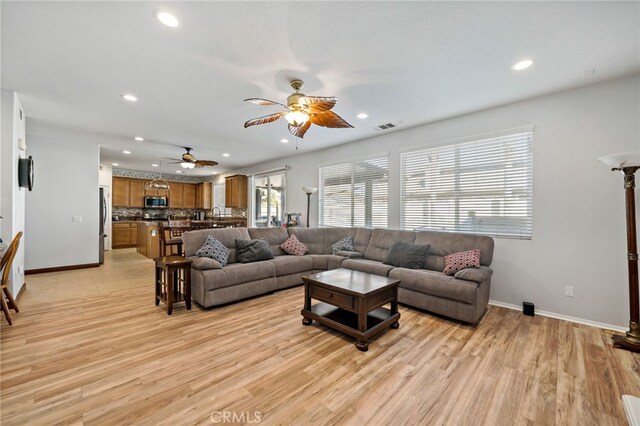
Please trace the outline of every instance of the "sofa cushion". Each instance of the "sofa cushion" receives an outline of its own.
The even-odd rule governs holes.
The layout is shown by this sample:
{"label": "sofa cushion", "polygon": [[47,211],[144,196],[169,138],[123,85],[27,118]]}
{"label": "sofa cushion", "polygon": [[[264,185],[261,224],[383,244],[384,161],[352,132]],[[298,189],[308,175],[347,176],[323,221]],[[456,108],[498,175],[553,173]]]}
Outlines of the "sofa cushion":
{"label": "sofa cushion", "polygon": [[295,234],[292,234],[284,243],[280,245],[280,248],[288,254],[298,256],[302,256],[309,251],[309,248],[304,244],[298,240]]}
{"label": "sofa cushion", "polygon": [[271,259],[273,258],[273,254],[267,241],[258,239],[259,240],[235,240],[236,245],[237,257],[238,262],[245,263],[249,263],[258,261]]}
{"label": "sofa cushion", "polygon": [[251,239],[261,239],[267,241],[271,249],[274,257],[286,254],[280,247],[288,238],[289,236],[286,229],[281,227],[273,227],[271,228],[250,228],[248,231]]}
{"label": "sofa cushion", "polygon": [[271,278],[275,278],[275,266],[269,261],[261,261],[252,263],[238,263],[227,265],[222,269],[201,271],[204,277],[205,286],[207,291],[230,286]]}
{"label": "sofa cushion", "polygon": [[355,251],[339,251],[335,254],[338,256],[339,256],[350,258],[363,258],[363,254]]}
{"label": "sofa cushion", "polygon": [[341,267],[343,268],[360,271],[382,276],[387,276],[392,268],[393,270],[393,266],[386,265],[380,262],[366,259],[345,259],[342,263]]}
{"label": "sofa cushion", "polygon": [[415,237],[415,232],[411,231],[406,231],[382,229],[373,229],[369,243],[364,254],[364,258],[381,262],[385,259],[388,251],[392,244],[397,241],[402,241],[410,243],[414,243]]}
{"label": "sofa cushion", "polygon": [[446,275],[452,276],[459,271],[466,268],[479,268],[480,264],[480,249],[475,249],[462,252],[453,253],[444,257],[445,265],[443,272]]}
{"label": "sofa cushion", "polygon": [[478,268],[466,268],[459,271],[455,273],[454,278],[458,279],[476,282],[476,283],[480,283],[488,279],[492,276],[493,272],[491,268],[485,266],[481,266]]}
{"label": "sofa cushion", "polygon": [[280,276],[309,271],[313,270],[313,260],[308,256],[296,256],[285,255],[281,256],[278,256],[268,261],[274,265],[276,276]]}
{"label": "sofa cushion", "polygon": [[313,259],[313,270],[329,270],[336,269],[340,268],[342,263],[345,258],[341,256],[336,255],[322,254],[312,254],[310,255],[304,256]]}
{"label": "sofa cushion", "polygon": [[353,252],[355,250],[353,242],[353,238],[350,236],[348,236],[336,242],[331,245],[332,253],[333,254],[337,254],[337,252],[342,251],[349,251]]}
{"label": "sofa cushion", "polygon": [[481,253],[480,258],[480,264],[486,266],[490,266],[492,260],[494,248],[494,241],[491,237],[460,233],[428,231],[418,231],[416,234],[415,243],[420,244],[430,244],[429,254],[425,266],[426,269],[437,271],[443,271],[444,267],[444,256],[457,252],[475,249],[480,249]]}
{"label": "sofa cushion", "polygon": [[186,259],[192,260],[191,267],[198,270],[220,269],[224,267],[217,261],[213,259],[206,257],[201,257],[193,256]]}
{"label": "sofa cushion", "polygon": [[429,249],[429,245],[421,245],[413,244],[402,241],[396,241],[390,248],[383,262],[383,263],[394,266],[412,269],[423,269]]}
{"label": "sofa cushion", "polygon": [[201,258],[209,258],[217,261],[224,267],[227,263],[230,251],[227,247],[226,247],[219,241],[210,235],[209,235],[202,246],[195,252],[195,255]]}
{"label": "sofa cushion", "polygon": [[389,277],[402,280],[399,286],[422,293],[443,298],[471,304],[475,303],[478,284],[472,281],[458,280],[451,276],[447,276],[440,272],[425,270],[417,270],[402,268],[395,268],[389,272]]}
{"label": "sofa cushion", "polygon": [[299,241],[306,245],[309,249],[308,254],[324,254],[324,228],[302,228],[292,227],[287,229],[288,235],[295,235]]}
{"label": "sofa cushion", "polygon": [[236,250],[235,241],[236,239],[249,240],[250,238],[247,228],[221,228],[219,229],[208,229],[189,231],[182,234],[184,253],[185,257],[193,256],[198,249],[202,246],[209,235],[215,238],[230,250],[228,259],[228,263],[236,263]]}

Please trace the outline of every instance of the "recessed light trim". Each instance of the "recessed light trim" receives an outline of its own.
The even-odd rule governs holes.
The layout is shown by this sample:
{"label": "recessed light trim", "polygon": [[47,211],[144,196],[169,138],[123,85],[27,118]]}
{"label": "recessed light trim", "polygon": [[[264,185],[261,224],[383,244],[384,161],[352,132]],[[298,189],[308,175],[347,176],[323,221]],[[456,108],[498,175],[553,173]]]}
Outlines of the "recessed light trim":
{"label": "recessed light trim", "polygon": [[222,156],[225,157],[230,157],[230,154],[227,153],[223,153]]}
{"label": "recessed light trim", "polygon": [[279,141],[282,143],[288,143],[289,141],[290,140],[284,138]]}
{"label": "recessed light trim", "polygon": [[530,59],[526,59],[520,61],[516,63],[512,66],[512,70],[519,71],[524,70],[532,66],[534,62]]}
{"label": "recessed light trim", "polygon": [[183,171],[177,170],[176,173],[181,174],[182,172]]}
{"label": "recessed light trim", "polygon": [[141,142],[144,141],[144,138],[139,136],[135,136],[137,137],[134,137],[134,140]]}
{"label": "recessed light trim", "polygon": [[127,93],[123,94],[120,96],[125,100],[129,101],[130,102],[137,102],[138,100],[138,99],[135,95]]}
{"label": "recessed light trim", "polygon": [[366,113],[360,113],[355,116],[359,119],[364,119],[368,118],[368,114]]}
{"label": "recessed light trim", "polygon": [[158,167],[158,164],[154,164],[156,163],[152,164],[152,167]]}
{"label": "recessed light trim", "polygon": [[180,26],[180,22],[176,16],[166,11],[160,10],[154,11],[154,15],[158,21],[160,21],[164,25],[171,28],[175,28]]}
{"label": "recessed light trim", "polygon": [[119,166],[119,163],[112,163],[112,166]]}
{"label": "recessed light trim", "polygon": [[131,154],[131,151],[125,150],[122,151],[123,154],[127,154],[127,155]]}

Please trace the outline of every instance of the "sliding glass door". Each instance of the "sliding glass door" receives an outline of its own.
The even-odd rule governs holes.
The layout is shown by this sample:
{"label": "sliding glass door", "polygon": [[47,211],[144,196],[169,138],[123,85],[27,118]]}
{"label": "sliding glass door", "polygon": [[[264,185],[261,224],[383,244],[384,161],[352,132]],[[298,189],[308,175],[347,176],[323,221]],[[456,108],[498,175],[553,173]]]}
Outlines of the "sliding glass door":
{"label": "sliding glass door", "polygon": [[257,175],[254,179],[254,217],[255,227],[277,227],[282,226],[283,222],[285,201],[285,173],[275,173],[277,174]]}

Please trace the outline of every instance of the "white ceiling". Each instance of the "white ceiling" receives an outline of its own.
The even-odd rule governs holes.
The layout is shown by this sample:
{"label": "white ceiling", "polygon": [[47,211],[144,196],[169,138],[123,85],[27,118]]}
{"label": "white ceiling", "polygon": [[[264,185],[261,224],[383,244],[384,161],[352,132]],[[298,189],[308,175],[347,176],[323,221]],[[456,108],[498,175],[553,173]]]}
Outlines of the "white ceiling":
{"label": "white ceiling", "polygon": [[[27,114],[28,133],[55,132],[102,144],[102,160],[125,168],[151,171],[157,156],[180,156],[180,145],[192,146],[198,158],[218,161],[220,166],[202,171],[208,174],[378,135],[375,125],[400,121],[400,129],[519,100],[640,72],[640,2],[174,2],[1,2],[2,88],[17,90]],[[296,152],[294,137],[287,132],[285,121],[244,129],[242,124],[248,119],[278,111],[277,107],[264,107],[242,102],[247,97],[263,97],[282,102],[291,91],[288,80],[299,77],[305,81],[304,94],[339,97],[334,111],[354,125],[356,129],[328,129],[312,126]],[[152,15],[158,8],[170,11],[181,20],[181,28],[173,29],[161,25]],[[510,66],[524,57],[535,59],[534,67],[516,74]],[[140,100],[135,105],[121,100],[120,93],[133,92]],[[356,113],[369,112],[368,120],[357,120]],[[144,136],[145,142],[132,141],[135,135]],[[279,143],[281,137],[292,141],[288,144]],[[126,149],[133,152],[128,157],[120,152]]]}

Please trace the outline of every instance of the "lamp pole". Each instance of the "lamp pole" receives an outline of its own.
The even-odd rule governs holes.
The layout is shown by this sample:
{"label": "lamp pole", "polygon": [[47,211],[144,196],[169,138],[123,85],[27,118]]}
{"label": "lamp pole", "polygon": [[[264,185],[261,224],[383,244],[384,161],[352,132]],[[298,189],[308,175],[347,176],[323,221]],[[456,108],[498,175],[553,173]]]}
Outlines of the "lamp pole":
{"label": "lamp pole", "polygon": [[310,198],[312,194],[316,192],[319,188],[306,187],[302,187],[303,191],[306,193],[307,197],[307,208],[306,225],[308,229],[310,226],[310,220],[309,216],[310,210]]}

